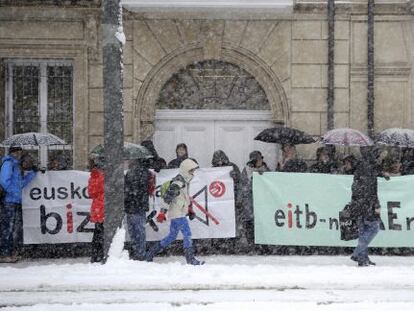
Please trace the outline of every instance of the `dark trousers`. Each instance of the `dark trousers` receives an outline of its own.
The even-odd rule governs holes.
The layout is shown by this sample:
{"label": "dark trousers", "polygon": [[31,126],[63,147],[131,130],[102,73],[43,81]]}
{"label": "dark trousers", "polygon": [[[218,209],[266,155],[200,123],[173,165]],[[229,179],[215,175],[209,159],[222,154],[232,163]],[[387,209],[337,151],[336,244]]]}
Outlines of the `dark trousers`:
{"label": "dark trousers", "polygon": [[15,233],[16,223],[16,219],[19,209],[21,210],[21,204],[7,203],[3,203],[0,209],[0,256],[5,257],[12,256],[16,243],[16,237]]}
{"label": "dark trousers", "polygon": [[95,227],[94,229],[92,241],[91,262],[98,262],[103,260],[104,256],[104,251],[103,247],[104,241],[104,224],[102,223],[95,223]]}

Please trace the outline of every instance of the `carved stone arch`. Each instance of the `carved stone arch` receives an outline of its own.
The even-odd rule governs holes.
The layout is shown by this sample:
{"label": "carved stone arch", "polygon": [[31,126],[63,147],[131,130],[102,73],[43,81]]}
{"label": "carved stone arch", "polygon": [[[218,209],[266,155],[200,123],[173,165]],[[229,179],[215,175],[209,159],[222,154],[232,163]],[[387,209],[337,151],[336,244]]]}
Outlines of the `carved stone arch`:
{"label": "carved stone arch", "polygon": [[[137,141],[152,136],[154,132],[154,124],[156,104],[159,95],[166,82],[175,74],[181,70],[194,63],[211,59],[205,57],[203,47],[198,45],[192,45],[174,51],[165,57],[156,65],[152,69],[148,74],[138,92],[134,108],[134,140]],[[284,89],[278,77],[261,59],[252,53],[239,47],[234,47],[227,45],[223,45],[221,51],[219,60],[233,64],[246,71],[254,77],[263,89],[267,97],[271,109],[272,119],[275,124],[287,124],[289,117],[288,101]]]}

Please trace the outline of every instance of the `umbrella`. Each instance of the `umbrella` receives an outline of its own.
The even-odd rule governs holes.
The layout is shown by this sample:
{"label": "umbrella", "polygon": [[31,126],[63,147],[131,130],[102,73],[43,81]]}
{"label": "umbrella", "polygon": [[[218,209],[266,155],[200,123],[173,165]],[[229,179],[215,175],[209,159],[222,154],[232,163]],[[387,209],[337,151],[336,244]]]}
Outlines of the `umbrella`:
{"label": "umbrella", "polygon": [[[153,156],[149,150],[143,146],[137,144],[126,142],[124,142],[123,155],[124,159],[130,160],[135,159],[148,159],[153,157]],[[99,144],[89,153],[93,156],[103,156],[104,154],[104,147],[100,144]]]}
{"label": "umbrella", "polygon": [[264,130],[257,135],[254,139],[259,141],[271,143],[286,144],[291,144],[295,145],[300,144],[308,144],[316,142],[314,138],[307,134],[302,131],[293,128],[285,127],[276,127],[270,128]]}
{"label": "umbrella", "polygon": [[360,132],[360,131],[348,128],[342,128],[338,129],[331,130],[324,134],[321,141],[322,144],[332,145],[351,146],[369,146],[373,145],[373,141],[367,136]]}
{"label": "umbrella", "polygon": [[9,137],[2,142],[2,146],[6,147],[15,146],[38,146],[45,145],[43,146],[62,145],[66,145],[66,142],[62,139],[52,134],[48,133],[27,132],[29,133],[16,134]]}
{"label": "umbrella", "polygon": [[405,147],[414,148],[414,130],[410,129],[392,128],[385,130],[378,134],[375,140],[376,144],[381,144],[400,147]]}

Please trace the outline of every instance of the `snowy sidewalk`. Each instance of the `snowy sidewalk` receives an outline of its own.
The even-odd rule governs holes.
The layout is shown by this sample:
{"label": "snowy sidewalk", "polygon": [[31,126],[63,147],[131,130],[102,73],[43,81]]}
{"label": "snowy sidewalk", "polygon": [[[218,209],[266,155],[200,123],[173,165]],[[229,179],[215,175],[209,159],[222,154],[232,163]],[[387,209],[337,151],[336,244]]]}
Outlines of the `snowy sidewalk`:
{"label": "snowy sidewalk", "polygon": [[[340,256],[205,256],[206,265],[197,267],[184,265],[184,257],[156,258],[154,263],[136,262],[125,259],[118,259],[105,265],[90,264],[86,258],[76,259],[46,260],[26,261],[13,265],[0,264],[0,306],[31,306],[19,310],[68,310],[64,306],[55,304],[90,303],[90,305],[77,305],[76,310],[107,309],[97,305],[98,303],[112,306],[117,305],[116,310],[161,310],[220,310],[226,303],[237,304],[234,309],[247,310],[253,309],[253,302],[261,302],[263,310],[310,310],[341,310],[351,303],[355,310],[384,310],[389,307],[398,310],[414,310],[414,257],[371,257],[378,263],[376,267],[359,268],[348,257]],[[250,306],[251,308],[244,309],[239,306]],[[128,304],[136,306],[128,309]]]}

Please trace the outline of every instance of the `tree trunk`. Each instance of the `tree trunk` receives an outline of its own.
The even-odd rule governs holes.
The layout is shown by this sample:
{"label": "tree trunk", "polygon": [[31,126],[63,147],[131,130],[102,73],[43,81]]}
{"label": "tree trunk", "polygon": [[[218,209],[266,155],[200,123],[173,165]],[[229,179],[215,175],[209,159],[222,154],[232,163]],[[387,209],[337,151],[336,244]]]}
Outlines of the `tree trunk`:
{"label": "tree trunk", "polygon": [[122,43],[115,37],[121,24],[122,14],[119,0],[103,0],[103,18],[102,22],[103,40],[103,72],[104,94],[104,137],[105,159],[105,203],[104,244],[105,260],[107,257],[109,248],[114,235],[117,229],[121,224],[123,216],[123,201],[124,186],[123,163],[123,123],[122,82]]}

